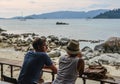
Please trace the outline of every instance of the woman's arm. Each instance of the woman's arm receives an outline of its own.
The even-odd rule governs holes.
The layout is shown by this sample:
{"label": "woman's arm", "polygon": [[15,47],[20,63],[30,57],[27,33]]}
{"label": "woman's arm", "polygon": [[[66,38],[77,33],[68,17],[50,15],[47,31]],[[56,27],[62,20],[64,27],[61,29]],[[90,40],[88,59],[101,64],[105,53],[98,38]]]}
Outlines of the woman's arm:
{"label": "woman's arm", "polygon": [[81,77],[84,72],[84,70],[85,64],[83,59],[79,59],[78,63],[77,68],[79,72],[79,77]]}

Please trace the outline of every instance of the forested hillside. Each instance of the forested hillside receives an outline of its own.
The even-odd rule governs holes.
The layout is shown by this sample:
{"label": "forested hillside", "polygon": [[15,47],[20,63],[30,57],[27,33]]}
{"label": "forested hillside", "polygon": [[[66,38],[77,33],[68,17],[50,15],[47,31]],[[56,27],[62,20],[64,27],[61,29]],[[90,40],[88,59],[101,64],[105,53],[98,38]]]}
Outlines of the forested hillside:
{"label": "forested hillside", "polygon": [[115,10],[111,10],[104,13],[102,13],[94,17],[95,18],[100,18],[105,19],[103,18],[116,19],[120,19],[120,9],[113,9]]}

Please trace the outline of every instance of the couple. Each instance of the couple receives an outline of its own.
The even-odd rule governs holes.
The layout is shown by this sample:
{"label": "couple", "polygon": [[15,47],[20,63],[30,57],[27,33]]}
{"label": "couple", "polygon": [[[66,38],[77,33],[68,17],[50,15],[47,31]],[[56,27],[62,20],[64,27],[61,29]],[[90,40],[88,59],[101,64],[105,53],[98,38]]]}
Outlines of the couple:
{"label": "couple", "polygon": [[43,68],[46,67],[51,69],[55,74],[57,73],[56,79],[54,80],[52,84],[75,84],[76,78],[77,80],[78,75],[81,76],[84,70],[84,62],[81,58],[81,56],[79,46],[79,42],[75,40],[71,40],[68,44],[66,48],[67,55],[63,56],[60,57],[59,62],[59,68],[57,72],[57,69],[53,63],[52,62],[50,58],[46,53],[47,49],[46,42],[46,40],[41,38],[37,38],[33,41],[32,45],[35,51],[29,51],[25,56],[23,64],[21,71],[19,75],[18,82],[18,84],[38,84],[38,82],[42,75],[42,73],[41,73]]}

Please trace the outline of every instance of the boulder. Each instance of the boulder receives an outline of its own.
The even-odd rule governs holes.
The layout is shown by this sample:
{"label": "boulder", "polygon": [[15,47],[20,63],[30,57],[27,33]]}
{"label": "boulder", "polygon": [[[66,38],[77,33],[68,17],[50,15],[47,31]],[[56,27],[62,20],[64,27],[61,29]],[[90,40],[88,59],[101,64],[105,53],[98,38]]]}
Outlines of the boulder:
{"label": "boulder", "polygon": [[94,47],[94,51],[103,52],[105,52],[104,47],[104,43],[103,43],[99,45],[97,45]]}
{"label": "boulder", "polygon": [[104,44],[104,46],[103,46],[106,52],[119,53],[120,53],[120,37],[112,37],[108,39]]}
{"label": "boulder", "polygon": [[59,43],[62,47],[63,46],[67,45],[70,40],[69,38],[61,38]]}
{"label": "boulder", "polygon": [[110,37],[108,40],[103,43],[99,45],[95,46],[94,50],[103,51],[105,53],[120,53],[120,37]]}
{"label": "boulder", "polygon": [[4,31],[7,31],[1,28],[0,29],[0,33]]}
{"label": "boulder", "polygon": [[59,57],[61,54],[62,53],[58,50],[53,50],[49,52],[48,55],[53,58],[54,57]]}
{"label": "boulder", "polygon": [[80,50],[83,52],[93,52],[93,50],[89,47],[87,46],[82,49]]}
{"label": "boulder", "polygon": [[55,42],[53,41],[59,40],[58,37],[54,36],[55,35],[51,35],[46,38],[48,38],[50,42]]}

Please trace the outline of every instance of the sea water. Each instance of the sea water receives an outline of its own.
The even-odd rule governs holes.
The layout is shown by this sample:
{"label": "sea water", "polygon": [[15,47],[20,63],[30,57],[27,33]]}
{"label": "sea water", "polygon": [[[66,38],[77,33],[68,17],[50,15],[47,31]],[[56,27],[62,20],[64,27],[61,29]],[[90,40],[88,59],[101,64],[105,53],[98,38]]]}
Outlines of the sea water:
{"label": "sea water", "polygon": [[[45,36],[54,35],[59,37],[60,38],[65,37],[73,39],[75,39],[80,40],[78,39],[87,40],[106,40],[110,37],[120,37],[120,19],[28,19],[24,21],[21,21],[17,19],[15,20],[14,18],[13,20],[9,19],[1,19],[0,22],[0,28],[7,30],[7,33],[19,33],[17,34],[26,33],[35,33],[40,35],[41,36]],[[68,25],[56,25],[56,22],[64,22],[70,24]],[[92,44],[86,43],[85,42],[83,46],[81,42],[81,47],[88,46],[94,47],[90,45]]]}

